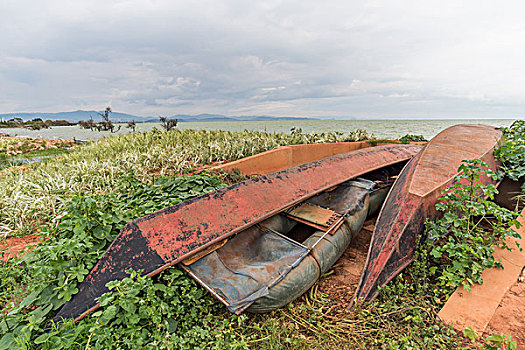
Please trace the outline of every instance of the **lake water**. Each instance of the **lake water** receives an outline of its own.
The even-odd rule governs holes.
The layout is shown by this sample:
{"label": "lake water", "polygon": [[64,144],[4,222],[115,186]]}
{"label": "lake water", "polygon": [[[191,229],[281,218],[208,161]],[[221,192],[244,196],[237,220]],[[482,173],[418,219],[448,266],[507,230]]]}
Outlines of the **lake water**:
{"label": "lake water", "polygon": [[[181,122],[176,127],[180,129],[197,129],[239,131],[248,130],[255,130],[271,132],[280,132],[289,133],[292,127],[301,129],[305,132],[332,132],[337,131],[345,133],[358,129],[363,129],[382,139],[396,139],[407,134],[423,135],[426,139],[430,139],[443,129],[456,124],[486,124],[498,127],[510,126],[514,120],[508,119],[496,119],[462,120],[442,119],[440,120],[304,120],[294,121],[290,120],[276,121],[203,122]],[[49,138],[93,140],[114,135],[109,132],[101,132],[82,129],[78,126],[66,126],[34,131],[25,129],[0,129],[0,133],[6,133],[12,136],[43,138]],[[136,131],[146,131],[161,127],[159,123],[138,123]],[[129,133],[131,130],[122,125],[117,134]]]}

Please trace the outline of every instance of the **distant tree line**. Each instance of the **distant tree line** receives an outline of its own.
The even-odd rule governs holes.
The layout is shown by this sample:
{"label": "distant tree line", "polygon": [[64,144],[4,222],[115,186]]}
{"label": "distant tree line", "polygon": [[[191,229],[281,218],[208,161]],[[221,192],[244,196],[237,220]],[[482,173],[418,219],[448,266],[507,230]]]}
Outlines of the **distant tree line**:
{"label": "distant tree line", "polygon": [[77,124],[64,120],[45,120],[45,121],[40,118],[35,118],[29,121],[24,121],[22,118],[17,117],[4,121],[0,121],[0,128],[25,128],[33,130],[47,129],[53,126],[68,126],[75,125]]}
{"label": "distant tree line", "polygon": [[[102,113],[96,112],[102,119],[102,121],[96,122],[92,116],[87,120],[76,123],[65,120],[44,120],[41,118],[35,118],[29,121],[25,121],[19,117],[15,117],[5,121],[0,119],[0,128],[25,128],[33,130],[47,129],[53,126],[72,126],[78,124],[81,128],[99,131],[109,131],[112,133],[116,133],[121,129],[122,125],[116,126],[111,120],[112,109],[108,106]],[[170,119],[166,117],[159,116],[159,118],[161,125],[164,130],[169,131],[176,127],[178,123],[178,119]],[[127,122],[126,128],[131,129],[133,133],[136,131],[136,123],[135,120]]]}

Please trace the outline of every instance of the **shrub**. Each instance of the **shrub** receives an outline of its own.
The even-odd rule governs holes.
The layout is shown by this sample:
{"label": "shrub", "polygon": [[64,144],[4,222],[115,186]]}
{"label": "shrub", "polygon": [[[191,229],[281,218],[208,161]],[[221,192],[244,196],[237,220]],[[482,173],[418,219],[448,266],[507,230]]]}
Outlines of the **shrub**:
{"label": "shrub", "polygon": [[506,237],[521,237],[510,227],[519,224],[516,219],[519,214],[501,207],[491,201],[497,192],[493,184],[485,185],[480,183],[480,178],[484,175],[496,180],[496,175],[482,160],[470,160],[462,163],[458,170],[460,174],[455,178],[455,183],[445,191],[436,208],[444,214],[442,218],[428,224],[428,232],[434,245],[430,252],[437,265],[430,269],[431,273],[439,272],[438,279],[442,285],[464,286],[468,291],[473,283],[482,283],[481,274],[485,269],[502,265],[493,259],[494,246],[510,249],[506,244]]}
{"label": "shrub", "polygon": [[428,141],[423,135],[419,135],[407,134],[398,139],[403,143],[407,143],[419,141]]}
{"label": "shrub", "polygon": [[[154,184],[141,183],[129,173],[116,192],[100,196],[83,195],[72,198],[66,206],[66,213],[55,227],[48,227],[49,238],[26,255],[22,261],[11,259],[0,267],[0,275],[3,284],[10,287],[0,290],[0,303],[6,306],[0,317],[0,349],[13,347],[17,343],[30,345],[35,341],[54,344],[58,340],[51,335],[59,336],[64,343],[77,332],[75,343],[90,342],[85,336],[85,330],[94,327],[101,342],[107,345],[110,340],[117,341],[130,335],[130,329],[119,321],[115,321],[115,329],[121,329],[122,333],[113,333],[95,318],[88,318],[94,322],[83,328],[60,326],[47,338],[42,333],[58,309],[78,291],[77,285],[82,281],[102,255],[114,238],[128,221],[195,196],[224,187],[217,176],[197,175],[160,180]],[[188,309],[188,314],[178,316],[193,318],[186,327],[171,324],[174,334],[181,337],[184,332],[192,330],[191,324],[196,324],[195,337],[204,336],[199,329],[216,329],[221,325],[207,326],[210,301],[202,301],[202,305],[196,302],[203,294],[200,288],[197,294],[195,285],[174,268],[158,278],[174,288],[168,291],[164,285],[160,286],[133,273],[129,279],[110,285],[119,291],[118,295],[106,296],[104,300],[111,300],[112,310],[117,306],[131,313],[125,300],[138,295],[138,290],[145,292],[143,297],[150,302],[148,312],[169,312],[165,309],[169,304],[170,315],[184,307]],[[148,320],[151,334],[146,331],[136,336],[142,339],[152,341],[166,335],[155,331],[159,325]],[[26,296],[19,304],[12,299],[14,290],[19,291],[22,285],[27,285]],[[148,293],[163,294],[165,299],[157,304]],[[111,311],[105,311],[105,321]],[[123,296],[121,291],[132,289]],[[134,323],[127,324],[135,331]],[[14,271],[23,268],[24,273]]]}

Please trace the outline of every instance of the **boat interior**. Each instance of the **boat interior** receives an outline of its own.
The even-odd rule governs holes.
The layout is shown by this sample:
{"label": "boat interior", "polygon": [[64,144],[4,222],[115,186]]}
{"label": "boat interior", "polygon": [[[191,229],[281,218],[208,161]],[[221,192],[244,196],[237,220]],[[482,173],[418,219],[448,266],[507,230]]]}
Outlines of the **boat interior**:
{"label": "boat interior", "polygon": [[[289,223],[276,232],[298,243],[302,243],[311,236],[316,231],[321,230],[325,232],[336,229],[342,224],[336,221],[341,218],[346,208],[342,208],[341,193],[347,193],[350,186],[361,186],[368,189],[370,196],[379,195],[383,200],[374,202],[375,206],[370,203],[368,218],[372,218],[376,217],[383,201],[390,188],[406,163],[407,162],[401,162],[390,166],[376,170],[327,190],[307,200],[287,209],[271,218],[264,221],[258,224],[268,229],[274,230],[274,221],[284,221]],[[280,220],[275,220],[276,216]]]}
{"label": "boat interior", "polygon": [[[312,284],[331,267],[347,251],[360,254],[364,253],[364,259],[349,259],[353,270],[362,271],[365,262],[371,235],[369,222],[375,218],[390,188],[406,162],[402,162],[373,171],[329,189],[289,208],[231,237],[184,261],[180,266],[213,295],[227,306],[229,310],[237,314],[246,310],[256,312],[263,312],[267,309],[249,308],[255,301],[267,295],[272,288],[286,278],[294,268],[304,263],[305,257],[312,255],[317,259],[318,270],[315,274]],[[354,290],[357,286],[361,272],[355,277]]]}

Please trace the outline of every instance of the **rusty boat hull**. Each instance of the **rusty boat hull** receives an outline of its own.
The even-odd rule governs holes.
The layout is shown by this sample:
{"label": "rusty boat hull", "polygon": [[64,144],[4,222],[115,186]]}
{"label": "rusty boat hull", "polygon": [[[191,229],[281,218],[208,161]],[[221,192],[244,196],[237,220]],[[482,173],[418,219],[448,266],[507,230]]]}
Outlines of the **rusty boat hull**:
{"label": "rusty boat hull", "polygon": [[184,269],[233,313],[239,314],[245,311],[258,313],[269,312],[283,306],[296,299],[310,288],[321,276],[327,272],[342,255],[361,228],[366,219],[375,213],[384,200],[392,182],[392,176],[398,174],[402,167],[396,166],[381,170],[381,180],[375,181],[367,177],[374,174],[368,174],[356,179],[348,181],[326,192],[319,194],[240,233],[226,242],[223,246],[195,261],[179,264]]}
{"label": "rusty boat hull", "polygon": [[[463,160],[479,159],[484,161],[495,171],[496,163],[493,152],[502,136],[502,132],[488,125],[457,125],[444,130],[431,140],[420,153],[407,163],[394,184],[379,214],[373,234],[365,266],[353,302],[368,302],[377,296],[379,287],[383,286],[396,276],[413,260],[417,239],[424,231],[425,220],[435,220],[440,215],[435,206],[444,189],[454,183],[458,168]],[[486,184],[496,182],[486,176],[481,179]]]}
{"label": "rusty boat hull", "polygon": [[234,235],[284,210],[339,184],[375,170],[409,160],[421,150],[421,146],[409,145],[388,145],[363,149],[304,164],[288,169],[248,180],[190,200],[138,219],[127,224],[83,282],[79,286],[79,292],[63,306],[54,319],[55,323],[65,319],[79,319],[99,307],[96,299],[108,291],[106,284],[111,281],[125,279],[127,269],[143,270],[144,274],[151,277],[165,269],[204,252]]}

